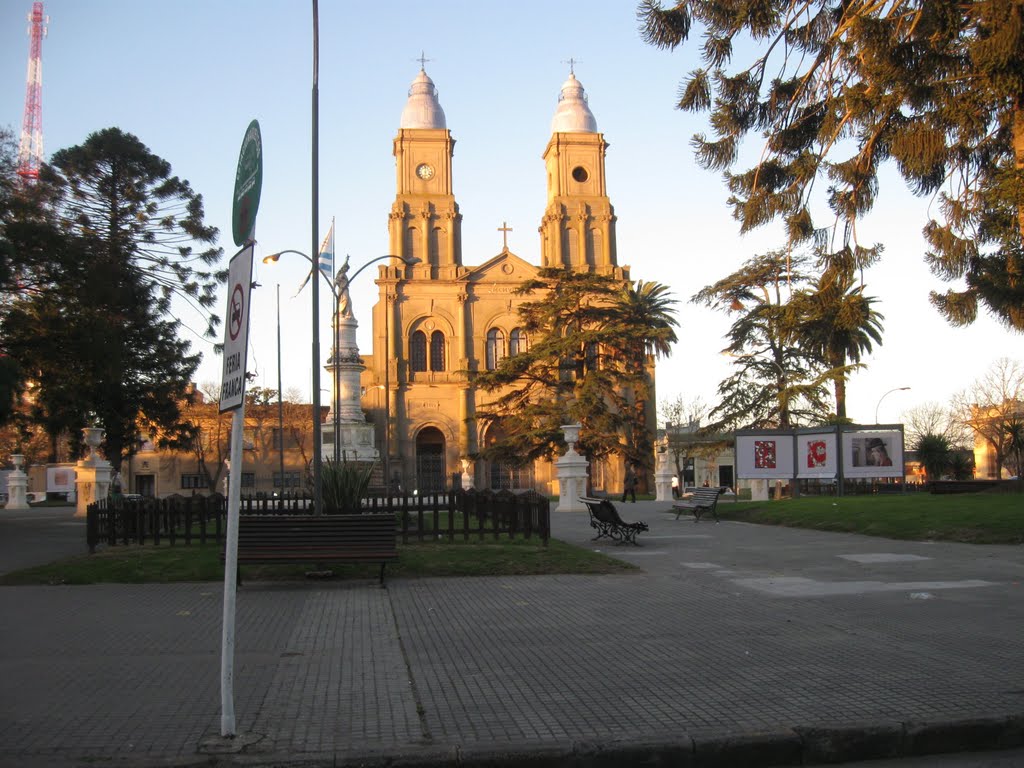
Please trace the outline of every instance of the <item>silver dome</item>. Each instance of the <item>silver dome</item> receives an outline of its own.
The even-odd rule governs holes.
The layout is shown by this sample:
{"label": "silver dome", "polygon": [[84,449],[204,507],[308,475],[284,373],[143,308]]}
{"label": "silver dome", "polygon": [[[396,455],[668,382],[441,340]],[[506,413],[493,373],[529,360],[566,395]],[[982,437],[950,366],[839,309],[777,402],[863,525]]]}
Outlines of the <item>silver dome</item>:
{"label": "silver dome", "polygon": [[551,128],[552,133],[582,132],[593,133],[597,132],[596,120],[587,103],[587,99],[582,86],[572,73],[562,86],[558,104]]}
{"label": "silver dome", "polygon": [[446,119],[437,97],[437,91],[432,80],[426,74],[422,68],[410,87],[408,100],[402,112],[400,123],[400,129],[446,129]]}

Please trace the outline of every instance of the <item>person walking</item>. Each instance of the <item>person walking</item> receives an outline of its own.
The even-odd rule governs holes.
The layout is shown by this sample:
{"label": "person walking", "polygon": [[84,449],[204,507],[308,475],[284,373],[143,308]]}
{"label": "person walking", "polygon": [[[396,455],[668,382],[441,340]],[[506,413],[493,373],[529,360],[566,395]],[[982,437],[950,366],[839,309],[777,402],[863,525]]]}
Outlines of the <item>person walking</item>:
{"label": "person walking", "polygon": [[627,494],[631,496],[631,502],[636,503],[636,494],[635,490],[638,483],[638,479],[633,464],[627,464],[626,472],[624,480],[623,491],[621,502],[625,503]]}
{"label": "person walking", "polygon": [[673,499],[679,499],[680,497],[679,480],[678,475],[673,475],[671,479],[671,490]]}

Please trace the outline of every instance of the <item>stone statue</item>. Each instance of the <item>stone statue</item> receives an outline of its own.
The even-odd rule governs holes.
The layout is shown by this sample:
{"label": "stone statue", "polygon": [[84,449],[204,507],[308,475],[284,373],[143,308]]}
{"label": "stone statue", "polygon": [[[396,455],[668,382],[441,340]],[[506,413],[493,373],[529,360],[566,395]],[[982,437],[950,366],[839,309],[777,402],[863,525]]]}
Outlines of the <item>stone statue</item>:
{"label": "stone statue", "polygon": [[337,301],[337,312],[342,317],[352,317],[351,301],[348,289],[349,282],[347,275],[349,267],[349,256],[346,254],[345,260],[339,269],[336,275],[335,281]]}

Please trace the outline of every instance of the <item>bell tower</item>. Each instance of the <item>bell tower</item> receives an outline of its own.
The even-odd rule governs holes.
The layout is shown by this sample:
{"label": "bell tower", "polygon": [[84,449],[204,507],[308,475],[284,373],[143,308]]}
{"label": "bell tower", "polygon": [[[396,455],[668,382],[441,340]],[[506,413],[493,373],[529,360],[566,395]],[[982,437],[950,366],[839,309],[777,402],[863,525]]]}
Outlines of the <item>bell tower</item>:
{"label": "bell tower", "polygon": [[416,257],[421,261],[411,269],[411,276],[432,279],[453,279],[461,265],[461,216],[452,191],[452,160],[455,142],[446,126],[445,115],[439,103],[434,83],[421,68],[410,89],[407,103],[402,113],[399,130],[394,142],[393,154],[396,160],[396,196],[389,218],[390,252],[403,257]]}
{"label": "bell tower", "polygon": [[572,72],[561,88],[558,105],[552,123],[552,135],[543,156],[547,174],[547,205],[540,229],[543,267],[561,267],[604,274],[618,274],[615,234],[615,215],[607,194],[605,171],[605,155],[608,144],[597,130],[596,121],[588,105],[583,87]]}

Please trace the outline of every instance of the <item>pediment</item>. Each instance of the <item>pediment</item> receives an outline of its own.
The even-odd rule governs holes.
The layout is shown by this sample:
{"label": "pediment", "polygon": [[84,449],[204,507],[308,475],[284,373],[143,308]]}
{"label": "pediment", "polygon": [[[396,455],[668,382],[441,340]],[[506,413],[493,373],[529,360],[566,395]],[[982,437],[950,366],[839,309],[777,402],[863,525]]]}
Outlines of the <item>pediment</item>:
{"label": "pediment", "polygon": [[518,256],[511,251],[505,250],[479,266],[471,267],[462,279],[472,283],[507,283],[518,284],[536,276],[539,270],[536,266]]}

